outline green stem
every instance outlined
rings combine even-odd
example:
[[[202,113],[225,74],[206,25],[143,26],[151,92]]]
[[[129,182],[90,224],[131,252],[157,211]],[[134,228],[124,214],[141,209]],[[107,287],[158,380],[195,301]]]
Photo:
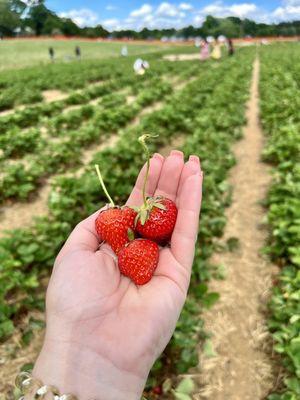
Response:
[[[102,177],[100,170],[99,165],[95,165],[95,167],[100,183],[101,186],[109,201],[111,206],[113,207],[115,206],[114,202],[110,196],[107,190]]]
[[[147,160],[146,169],[146,173],[145,178],[143,184],[142,192],[144,204],[145,207],[147,205],[146,188],[147,183],[149,174],[150,166],[150,154],[149,149],[146,143],[146,139],[150,138],[154,138],[158,136],[156,134],[156,136],[148,134],[145,134],[141,136],[138,139],[144,150],[146,155]]]

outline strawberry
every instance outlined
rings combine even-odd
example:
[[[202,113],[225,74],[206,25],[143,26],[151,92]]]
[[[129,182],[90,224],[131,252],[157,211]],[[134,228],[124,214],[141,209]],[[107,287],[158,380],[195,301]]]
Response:
[[[108,204],[106,208],[101,211],[96,219],[95,224],[96,231],[99,236],[101,241],[106,241],[112,248],[116,255],[122,249],[129,240],[134,238],[134,232],[136,213],[132,208],[126,207],[116,207],[106,188],[98,165],[95,165],[96,170],[100,184],[110,203]]]
[[[143,203],[141,207],[134,207],[134,210],[137,211],[137,216],[135,220],[136,230],[142,237],[158,242],[160,244],[164,244],[170,240],[177,218],[177,208],[175,204],[172,200],[159,196],[155,198],[146,198],[146,186],[148,178],[150,166],[150,155],[146,140],[152,137],[151,135],[146,134],[139,137],[139,141],[145,152],[147,160],[146,174],[145,175],[142,191],[143,199]]]
[[[154,198],[147,198],[145,203],[141,206],[135,219],[137,232],[143,237],[160,243],[167,243],[170,239],[176,222],[177,214],[177,208],[174,202],[168,198],[160,197]]]
[[[147,283],[151,279],[156,268],[158,263],[159,255],[159,248],[156,243],[146,239],[136,239],[126,244],[124,248],[119,251],[118,258],[118,263],[120,271],[122,274],[128,277],[137,285],[142,285]]]
[[[95,222],[96,231],[99,236],[101,240],[107,242],[112,248],[115,253],[118,254],[120,250],[124,247],[127,242],[129,242],[129,237],[133,234],[135,217],[136,217],[136,212],[132,209],[128,207],[121,208],[117,207],[108,207],[100,212]]]

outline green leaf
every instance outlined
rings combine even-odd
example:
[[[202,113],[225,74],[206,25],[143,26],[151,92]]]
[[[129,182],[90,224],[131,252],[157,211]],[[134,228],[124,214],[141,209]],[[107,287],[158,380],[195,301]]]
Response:
[[[300,380],[298,378],[294,377],[295,378],[288,378],[284,380],[285,383],[287,387],[299,395],[300,395]]]
[[[182,393],[174,391],[173,394],[174,392],[175,399],[180,400],[192,400],[192,398],[187,394]]]
[[[192,379],[188,377],[189,378],[185,378],[182,380],[181,381],[178,386],[177,386],[175,391],[180,393],[189,394],[194,390],[194,383]]]
[[[169,378],[168,378],[163,382],[162,387],[162,389],[164,394],[168,393],[171,390],[172,386],[172,380]]]
[[[166,210],[166,208],[163,204],[159,203],[154,203],[153,206],[162,210]]]
[[[148,211],[143,209],[144,210],[141,210],[139,215],[140,217],[140,221],[143,226],[148,218]]]
[[[204,298],[202,300],[203,305],[207,307],[207,308],[211,308],[219,299],[220,298],[220,294],[216,292],[211,292],[207,294],[206,294]]]
[[[217,356],[217,354],[214,349],[212,344],[211,340],[207,339],[204,344],[203,349],[203,351],[206,357],[213,357]]]

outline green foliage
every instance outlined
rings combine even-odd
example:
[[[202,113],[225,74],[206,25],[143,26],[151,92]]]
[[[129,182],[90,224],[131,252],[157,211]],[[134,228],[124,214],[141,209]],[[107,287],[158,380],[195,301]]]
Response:
[[[300,252],[299,248],[300,240],[300,146],[299,83],[299,61],[291,46],[285,46],[280,53],[273,49],[265,50],[262,54],[261,105],[263,126],[268,136],[268,141],[264,154],[264,159],[273,165],[273,181],[267,197],[268,218],[271,234],[266,251],[282,268],[270,302],[271,317],[268,325],[275,341],[274,350],[282,356],[282,363],[285,368],[286,376],[283,383],[284,387],[280,393],[269,396],[269,400],[295,400],[300,398]]]
[[[47,128],[48,135],[61,137],[53,142],[47,143],[47,139],[40,137],[39,130],[33,129],[27,131],[14,127],[0,136],[0,147],[3,151],[0,158],[19,157],[27,153],[34,153],[34,156],[29,156],[25,159],[12,163],[3,163],[2,176],[0,183],[0,202],[10,199],[17,200],[26,200],[42,183],[44,178],[59,171],[64,171],[71,166],[80,164],[81,149],[95,142],[104,141],[108,136],[133,120],[145,105],[149,105],[163,98],[173,92],[169,83],[161,81],[160,74],[165,70],[158,68],[153,78],[149,73],[147,80],[142,81],[140,85],[135,87],[138,92],[135,102],[127,106],[125,96],[117,93],[106,94],[108,88],[123,86],[133,79],[127,77],[117,82],[102,85],[102,91],[98,90],[92,93],[91,97],[97,94],[103,94],[98,106],[85,105],[75,110],[42,120],[41,124]],[[25,109],[21,112],[22,118],[14,116],[4,119],[3,127],[12,126],[16,122],[22,125],[26,114],[32,123],[40,121],[41,117],[37,115],[42,111],[49,117],[59,111],[60,107],[54,104],[54,108],[44,107]]]
[[[38,145],[38,141],[40,140],[40,134],[38,130],[33,128],[27,131],[23,130],[19,130],[18,128],[14,128],[1,135],[0,136],[0,149],[2,150],[2,154],[0,158],[4,158],[13,157],[13,158],[20,157],[29,152],[29,153],[34,152]],[[39,144],[45,145],[44,140]]]

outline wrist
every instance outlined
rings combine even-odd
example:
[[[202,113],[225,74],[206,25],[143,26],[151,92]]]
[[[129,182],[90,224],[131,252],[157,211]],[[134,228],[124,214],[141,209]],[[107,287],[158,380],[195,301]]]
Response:
[[[94,352],[88,348],[76,343],[53,341],[46,339],[35,365],[33,372],[34,377],[39,378],[44,384],[56,386],[63,395],[69,393],[75,395],[80,400],[140,400],[147,377],[138,375],[130,371],[123,370],[118,367],[108,359]]]

